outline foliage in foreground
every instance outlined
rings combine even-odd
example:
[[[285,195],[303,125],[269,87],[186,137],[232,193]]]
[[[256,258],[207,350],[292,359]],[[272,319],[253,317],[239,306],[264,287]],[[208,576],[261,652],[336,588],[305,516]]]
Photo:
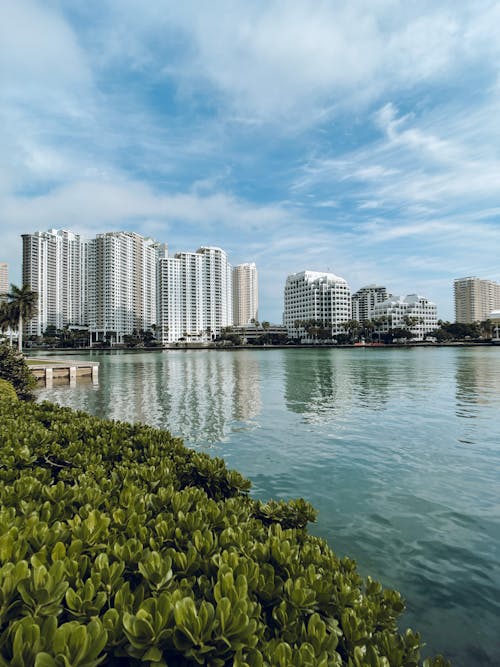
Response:
[[[309,535],[305,526],[316,514],[305,501],[260,503],[248,498],[249,482],[220,461],[189,449],[165,432],[144,426],[106,421],[46,403],[39,404],[5,401],[0,405],[0,665],[47,667],[93,667],[97,665],[194,665],[251,667],[278,666],[412,667],[419,664],[419,636],[410,631],[398,635],[396,619],[404,608],[400,595],[369,579],[363,582],[350,558],[338,559],[323,540]],[[429,667],[444,667],[445,661],[438,657],[425,663]]]
[[[18,400],[18,397],[13,385],[8,381],[4,379],[0,378],[0,401],[7,399],[10,400]]]
[[[19,398],[26,400],[33,400],[32,390],[36,385],[36,381],[34,376],[27,365],[22,354],[12,347],[4,340],[0,340],[0,379],[6,380],[12,384]]]

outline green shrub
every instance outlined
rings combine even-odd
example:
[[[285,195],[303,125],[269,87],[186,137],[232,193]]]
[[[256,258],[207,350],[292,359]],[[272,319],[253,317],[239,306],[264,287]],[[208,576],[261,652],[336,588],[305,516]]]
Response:
[[[338,558],[323,540],[308,534],[305,524],[316,515],[306,501],[260,503],[248,497],[249,482],[218,460],[185,448],[181,441],[151,427],[102,420],[45,403],[0,403],[0,665],[47,667],[110,665],[146,665],[266,667],[397,667],[413,667],[419,664],[420,638],[416,633],[397,631],[397,619],[405,607],[399,594],[360,577],[352,560]],[[426,667],[444,667],[448,663],[439,657],[425,662]]]
[[[26,400],[33,400],[32,390],[36,385],[36,380],[26,363],[22,354],[12,347],[5,341],[0,341],[0,379],[6,380],[12,384],[19,398]]]
[[[18,400],[17,394],[12,384],[8,381],[4,379],[0,378],[0,400],[7,399],[14,400]]]

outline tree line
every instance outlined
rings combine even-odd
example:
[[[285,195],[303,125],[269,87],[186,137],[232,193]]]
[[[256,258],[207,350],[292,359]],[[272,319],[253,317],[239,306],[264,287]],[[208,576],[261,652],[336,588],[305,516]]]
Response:
[[[339,344],[351,344],[361,341],[391,343],[395,340],[412,340],[415,336],[411,329],[422,323],[422,319],[406,315],[403,319],[404,326],[394,327],[388,326],[388,316],[361,320],[350,319],[342,323],[343,332],[332,334],[333,323],[327,319],[312,318],[294,321],[295,329],[303,329],[308,337],[316,341],[335,341]],[[23,324],[34,317],[37,311],[38,294],[27,285],[20,287],[12,284],[9,292],[0,295],[0,333],[9,333],[11,337],[15,330],[18,334],[18,348],[21,352],[23,345]],[[485,340],[493,338],[494,323],[489,319],[468,324],[439,320],[436,328],[424,334],[424,339],[429,338],[439,343],[457,340]],[[89,343],[88,328],[68,325],[61,329],[49,324],[41,337],[35,337],[35,342],[62,348],[87,347]],[[156,340],[156,325],[147,330],[136,329],[130,334],[124,335],[123,342],[128,347],[152,347],[158,344]],[[262,334],[248,343],[257,345],[268,344],[286,344],[289,340],[288,336],[269,332],[270,322],[251,320],[257,329],[262,329]],[[225,327],[219,336],[215,337],[215,342],[236,345],[241,345],[243,340],[240,334],[231,327]],[[212,334],[211,330],[207,328],[207,333]]]

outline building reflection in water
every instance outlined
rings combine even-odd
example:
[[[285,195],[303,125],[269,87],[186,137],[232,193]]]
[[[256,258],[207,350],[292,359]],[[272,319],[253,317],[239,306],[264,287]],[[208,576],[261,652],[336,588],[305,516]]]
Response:
[[[500,374],[496,360],[487,355],[484,348],[470,348],[458,350],[455,369],[456,387],[456,413],[458,417],[473,418],[480,414],[479,406],[489,406],[500,405]]]
[[[309,349],[285,356],[285,399],[287,407],[290,411],[304,415],[306,421],[322,421],[335,420],[349,412],[355,407],[363,406],[373,410],[381,410],[389,399],[392,371],[387,359],[375,358],[368,353],[360,360],[363,351],[355,351],[351,354],[345,350],[310,353]]]
[[[226,438],[231,431],[252,428],[262,408],[259,358],[251,352],[225,353],[199,350],[179,351],[158,353],[123,353],[95,355],[101,363],[99,387],[92,388],[79,384],[70,391],[68,386],[40,391],[40,397],[92,413],[105,418],[144,423],[169,430],[173,434],[183,437],[188,445],[208,446]]]
[[[171,352],[164,355],[161,363],[156,368],[155,409],[160,416],[155,421],[167,426],[171,432],[182,436],[188,444],[209,444],[222,440],[235,428],[241,429],[243,422],[248,429],[261,410],[259,362],[251,353],[229,354],[201,351]]]

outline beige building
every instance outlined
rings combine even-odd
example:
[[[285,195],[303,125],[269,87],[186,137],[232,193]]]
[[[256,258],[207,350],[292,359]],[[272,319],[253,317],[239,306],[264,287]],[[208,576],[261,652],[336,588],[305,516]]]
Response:
[[[258,320],[258,278],[257,269],[255,263],[244,263],[233,267],[233,323],[237,326],[244,326],[253,321]]]
[[[0,262],[0,301],[1,299],[1,295],[7,293],[9,290],[8,268],[8,264],[4,262]]]
[[[485,280],[475,277],[466,277],[454,280],[455,320],[459,323],[470,324],[477,321],[483,321],[487,319],[492,311],[500,308],[500,284],[490,280]]]

